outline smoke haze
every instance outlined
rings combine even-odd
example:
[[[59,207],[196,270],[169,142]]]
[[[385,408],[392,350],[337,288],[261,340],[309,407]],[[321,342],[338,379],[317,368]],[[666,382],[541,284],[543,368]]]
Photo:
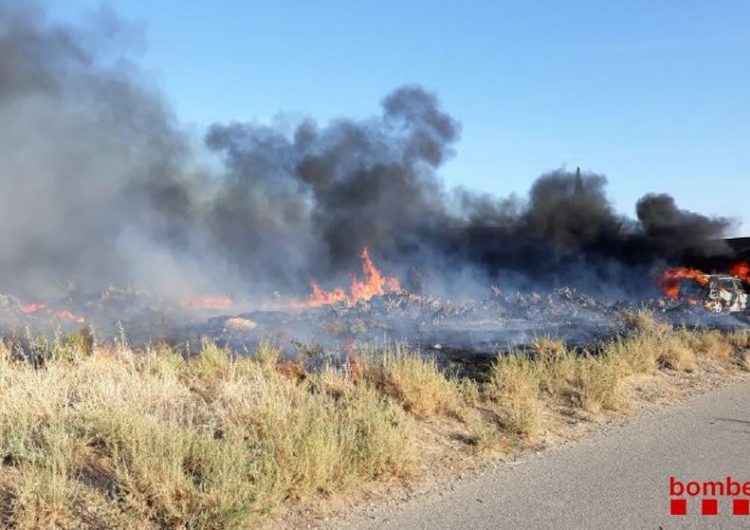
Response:
[[[729,252],[718,240],[731,222],[681,210],[670,196],[649,194],[638,201],[635,220],[618,215],[606,195],[605,176],[557,169],[534,181],[527,199],[500,198],[463,189],[448,190],[437,175],[442,163],[452,155],[461,130],[457,121],[443,111],[435,94],[413,85],[398,88],[383,99],[381,113],[366,120],[340,119],[324,125],[305,120],[291,132],[251,123],[216,123],[205,134],[204,145],[221,159],[220,170],[202,164],[162,95],[146,81],[125,52],[111,54],[120,41],[103,41],[101,28],[78,28],[52,23],[40,7],[24,7],[0,0],[0,186],[0,276],[3,289],[43,296],[63,293],[71,283],[89,289],[135,284],[176,296],[188,292],[266,293],[277,289],[292,293],[304,293],[310,280],[336,277],[357,266],[359,250],[366,244],[378,260],[399,271],[428,270],[434,277],[469,268],[489,277],[533,278],[551,284],[585,277],[613,285],[659,262],[679,260],[686,255],[714,255]],[[115,18],[107,18],[107,32],[121,36],[128,32]]]

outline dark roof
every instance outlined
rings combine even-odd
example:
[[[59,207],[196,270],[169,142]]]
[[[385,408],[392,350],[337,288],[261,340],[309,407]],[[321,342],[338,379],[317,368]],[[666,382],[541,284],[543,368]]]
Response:
[[[739,255],[750,255],[750,237],[740,237],[736,238],[727,238],[726,241],[730,246],[735,253]]]

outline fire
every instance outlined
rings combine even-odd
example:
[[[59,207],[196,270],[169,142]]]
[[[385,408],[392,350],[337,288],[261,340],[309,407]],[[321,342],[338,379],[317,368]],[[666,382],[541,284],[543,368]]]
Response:
[[[362,300],[368,300],[375,296],[383,295],[392,292],[397,292],[402,289],[398,278],[384,276],[371,260],[368,248],[364,247],[359,256],[363,261],[362,265],[363,279],[359,279],[355,276],[352,280],[348,295],[342,287],[338,287],[330,291],[325,291],[316,282],[311,283],[311,294],[308,300],[297,305],[303,307],[318,307],[340,302],[347,302],[353,305]]]
[[[680,281],[686,279],[692,279],[703,287],[709,283],[709,278],[702,270],[682,267],[668,268],[663,272],[657,282],[665,295],[674,299],[679,299],[680,295]]]
[[[731,266],[729,270],[730,274],[739,278],[746,282],[746,283],[750,283],[750,264],[746,262],[741,262],[735,264]]]
[[[334,303],[348,300],[348,296],[342,287],[338,287],[331,291],[324,291],[317,283],[312,282],[310,286],[312,292],[309,301],[305,304],[309,307],[316,307],[333,304]]]
[[[181,304],[185,309],[198,310],[210,309],[217,310],[223,310],[231,308],[235,302],[230,296],[206,296],[198,297],[184,296],[181,300]]]
[[[351,302],[356,303],[360,300],[368,300],[374,296],[402,290],[399,282],[397,278],[389,277],[384,277],[380,271],[375,267],[370,258],[368,249],[366,246],[361,252],[360,257],[363,261],[363,269],[365,280],[360,281],[353,277],[351,288]]]
[[[46,305],[42,304],[33,303],[29,304],[22,304],[18,307],[20,311],[25,314],[34,314],[45,309],[46,309]]]
[[[53,309],[44,304],[36,303],[31,303],[29,304],[22,304],[18,306],[19,311],[25,314],[30,315],[37,314],[43,312],[63,320],[67,320],[79,324],[83,324],[86,322],[85,318],[76,314],[68,309]]]
[[[54,315],[59,318],[64,320],[68,320],[74,322],[78,324],[85,324],[85,318],[78,315],[67,309],[61,309],[54,311]]]
[[[663,293],[667,296],[674,299],[680,299],[680,281],[685,279],[694,280],[699,286],[707,286],[710,280],[708,274],[698,269],[682,267],[668,268],[662,273],[657,282]],[[742,280],[747,283],[750,283],[750,265],[746,262],[739,262],[730,266],[727,273]],[[691,303],[697,303],[693,300],[687,300]]]

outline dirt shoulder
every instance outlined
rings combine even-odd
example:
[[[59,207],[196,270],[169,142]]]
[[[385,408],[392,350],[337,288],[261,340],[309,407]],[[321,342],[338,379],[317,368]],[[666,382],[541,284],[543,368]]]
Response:
[[[750,374],[733,364],[714,359],[703,359],[689,372],[666,369],[649,374],[630,375],[625,382],[630,404],[626,410],[591,413],[559,403],[544,411],[544,432],[534,440],[500,439],[490,450],[480,450],[466,441],[470,434],[464,422],[442,418],[419,420],[417,438],[421,463],[418,473],[406,480],[369,483],[344,495],[318,497],[292,505],[268,521],[268,528],[363,528],[387,520],[400,521],[399,516],[413,517],[420,505],[431,506],[437,501],[448,502],[456,490],[492,477],[517,465],[543,459],[565,458],[565,452],[582,444],[588,446],[613,437],[626,436],[649,418],[671,417],[693,402],[698,401],[722,388],[750,381]],[[457,511],[475,508],[457,505]]]

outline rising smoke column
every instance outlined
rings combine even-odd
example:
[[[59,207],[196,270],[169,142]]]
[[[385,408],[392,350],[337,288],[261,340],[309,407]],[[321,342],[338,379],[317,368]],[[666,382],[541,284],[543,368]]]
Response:
[[[191,216],[191,191],[196,183],[186,184],[183,169],[189,155],[185,141],[174,125],[175,120],[157,93],[140,80],[138,70],[121,56],[109,61],[97,56],[93,49],[108,46],[97,37],[97,32],[58,25],[48,21],[42,8],[0,1],[0,185],[4,191],[0,196],[0,280],[4,288],[45,294],[61,292],[68,282],[99,288],[111,282],[129,282],[146,243],[157,249],[163,240],[178,239],[185,228],[181,221]],[[117,21],[109,18],[110,30],[117,30]]]
[[[269,126],[237,122],[212,125],[204,136],[205,146],[223,162],[219,169],[205,169],[191,147],[195,141],[182,131],[164,97],[150,85],[119,42],[127,42],[128,28],[111,15],[103,21],[121,40],[104,40],[98,28],[75,28],[50,22],[42,9],[0,0],[0,186],[0,288],[45,295],[64,292],[69,281],[88,289],[135,283],[176,297],[188,290],[232,293],[303,292],[311,279],[324,280],[356,269],[358,252],[366,245],[378,260],[403,271],[414,265],[443,277],[469,266],[492,278],[509,271],[540,284],[574,283],[584,277],[600,282],[621,283],[623,277],[661,260],[678,260],[685,252],[710,255],[727,251],[715,242],[729,226],[729,221],[680,210],[668,195],[647,195],[638,202],[635,220],[616,214],[606,195],[605,176],[559,170],[545,174],[532,184],[528,199],[500,198],[467,190],[447,190],[438,174],[442,163],[452,155],[461,127],[441,108],[435,95],[411,84],[397,89],[383,99],[381,113],[366,120],[339,119],[322,125],[310,120],[298,124],[292,133]]]
[[[245,261],[249,267],[260,258],[265,263],[279,262],[275,269],[284,274],[287,284],[301,278],[306,284],[310,274],[322,274],[350,270],[362,248],[368,244],[379,256],[397,260],[405,246],[418,243],[420,234],[434,231],[446,216],[442,187],[433,170],[450,154],[450,148],[458,133],[458,127],[454,120],[439,110],[435,96],[412,86],[397,89],[383,101],[383,116],[362,122],[339,120],[321,128],[311,122],[301,124],[291,139],[270,128],[244,124],[214,125],[207,135],[207,144],[223,155],[228,172],[223,181],[225,185],[209,211],[212,234],[236,260]],[[251,235],[232,234],[241,227],[255,227]]]
[[[463,197],[467,222],[453,230],[449,248],[469,257],[470,262],[483,264],[489,272],[522,272],[530,281],[526,285],[537,286],[571,285],[605,293],[615,286],[620,295],[631,294],[651,287],[650,272],[654,265],[678,261],[687,256],[709,256],[727,254],[730,250],[721,239],[732,224],[730,220],[718,217],[710,217],[679,209],[668,195],[647,194],[637,204],[637,220],[616,213],[606,194],[607,179],[602,175],[577,171],[556,170],[541,176],[533,183],[527,201],[521,205],[516,201],[497,201],[496,206],[487,198]]]

